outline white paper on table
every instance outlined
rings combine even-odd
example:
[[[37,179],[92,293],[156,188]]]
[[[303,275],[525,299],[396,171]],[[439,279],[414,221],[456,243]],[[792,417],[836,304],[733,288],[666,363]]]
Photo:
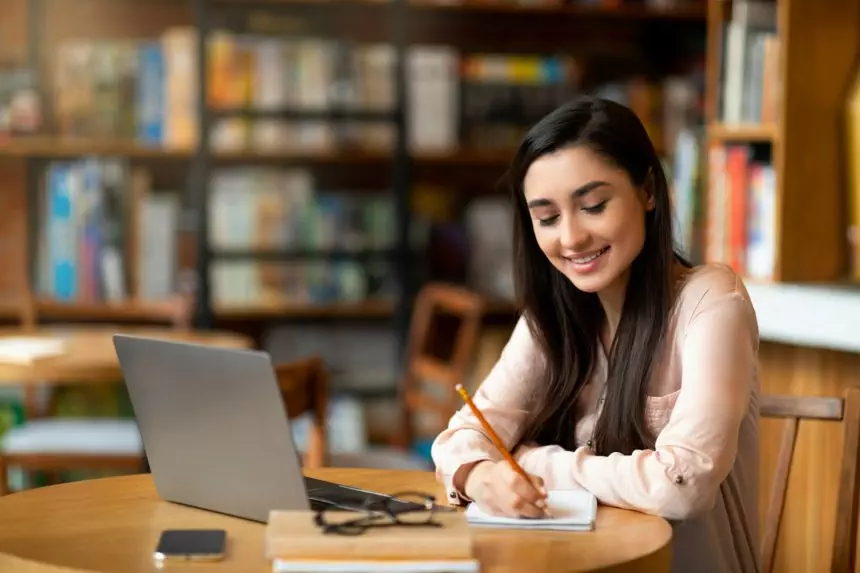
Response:
[[[0,363],[28,365],[39,359],[60,355],[65,351],[65,345],[62,339],[53,338],[31,337],[21,336],[23,337],[10,337],[0,338]]]

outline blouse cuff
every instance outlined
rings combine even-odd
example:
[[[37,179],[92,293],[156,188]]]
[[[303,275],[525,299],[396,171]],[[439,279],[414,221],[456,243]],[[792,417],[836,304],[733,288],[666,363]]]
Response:
[[[465,493],[465,478],[472,467],[483,461],[493,461],[493,458],[485,454],[476,455],[475,457],[468,459],[455,468],[453,472],[445,473],[437,469],[437,477],[445,489],[446,498],[449,505],[458,506],[462,506],[467,505],[473,501]]]

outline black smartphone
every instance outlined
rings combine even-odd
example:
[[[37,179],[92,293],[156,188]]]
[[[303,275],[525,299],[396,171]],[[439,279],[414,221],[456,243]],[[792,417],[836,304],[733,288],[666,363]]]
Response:
[[[217,561],[224,558],[226,550],[226,531],[218,529],[175,529],[162,532],[153,556],[157,563],[163,563],[169,561]]]

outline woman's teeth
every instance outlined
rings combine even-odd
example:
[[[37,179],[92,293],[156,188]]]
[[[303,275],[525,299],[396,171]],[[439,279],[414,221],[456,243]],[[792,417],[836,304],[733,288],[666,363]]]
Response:
[[[595,259],[600,256],[608,250],[608,246],[591,255],[583,258],[574,258],[568,259],[577,264],[585,264]]]

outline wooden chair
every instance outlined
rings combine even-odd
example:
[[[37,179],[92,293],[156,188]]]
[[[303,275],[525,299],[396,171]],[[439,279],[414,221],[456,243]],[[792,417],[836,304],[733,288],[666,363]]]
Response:
[[[8,468],[15,467],[28,471],[45,471],[52,481],[57,481],[57,475],[62,470],[85,469],[89,470],[104,469],[123,471],[146,471],[147,465],[141,437],[135,419],[56,417],[57,405],[53,391],[46,416],[38,408],[37,389],[30,384],[24,387],[24,402],[26,417],[24,424],[11,428],[0,440],[0,496],[8,492]],[[191,309],[190,301],[180,297],[165,303],[142,305],[149,312],[143,313],[150,322],[166,322],[176,329],[187,329],[190,323]]]
[[[327,436],[326,425],[328,401],[328,381],[326,368],[322,358],[314,356],[301,360],[279,364],[274,367],[289,419],[294,420],[303,415],[310,414],[310,428],[306,448],[303,454],[303,467],[312,469],[325,466],[327,450]]]
[[[417,298],[411,326],[406,371],[400,387],[401,391],[402,431],[396,444],[405,449],[415,441],[415,421],[420,411],[434,414],[440,422],[440,431],[451,415],[463,405],[454,388],[459,383],[466,383],[474,359],[486,304],[483,297],[465,288],[449,284],[431,283],[422,289]],[[427,352],[428,340],[431,334],[434,321],[439,315],[445,313],[456,316],[461,320],[453,340],[453,349],[449,360],[443,362]],[[439,393],[435,395],[426,388],[435,386]]]
[[[762,572],[769,573],[773,571],[775,553],[799,424],[801,420],[820,420],[842,422],[844,440],[837,502],[836,523],[832,551],[831,572],[846,573],[854,570],[858,524],[858,503],[860,499],[860,482],[858,478],[858,457],[860,453],[860,388],[851,388],[845,391],[844,398],[821,397],[763,396],[760,407],[761,417],[782,418],[786,420],[781,437],[781,443],[766,518],[761,550]]]
[[[454,388],[459,383],[466,383],[473,362],[486,303],[483,297],[463,287],[442,283],[430,283],[423,287],[416,298],[411,325],[404,376],[400,385],[400,430],[390,447],[371,448],[357,454],[339,454],[331,458],[331,463],[337,466],[432,470],[429,460],[411,451],[416,442],[415,423],[425,413],[435,418],[441,431],[454,411],[463,405]],[[453,335],[452,353],[448,360],[442,360],[429,353],[427,348],[435,319],[444,313],[459,319],[456,331]]]

